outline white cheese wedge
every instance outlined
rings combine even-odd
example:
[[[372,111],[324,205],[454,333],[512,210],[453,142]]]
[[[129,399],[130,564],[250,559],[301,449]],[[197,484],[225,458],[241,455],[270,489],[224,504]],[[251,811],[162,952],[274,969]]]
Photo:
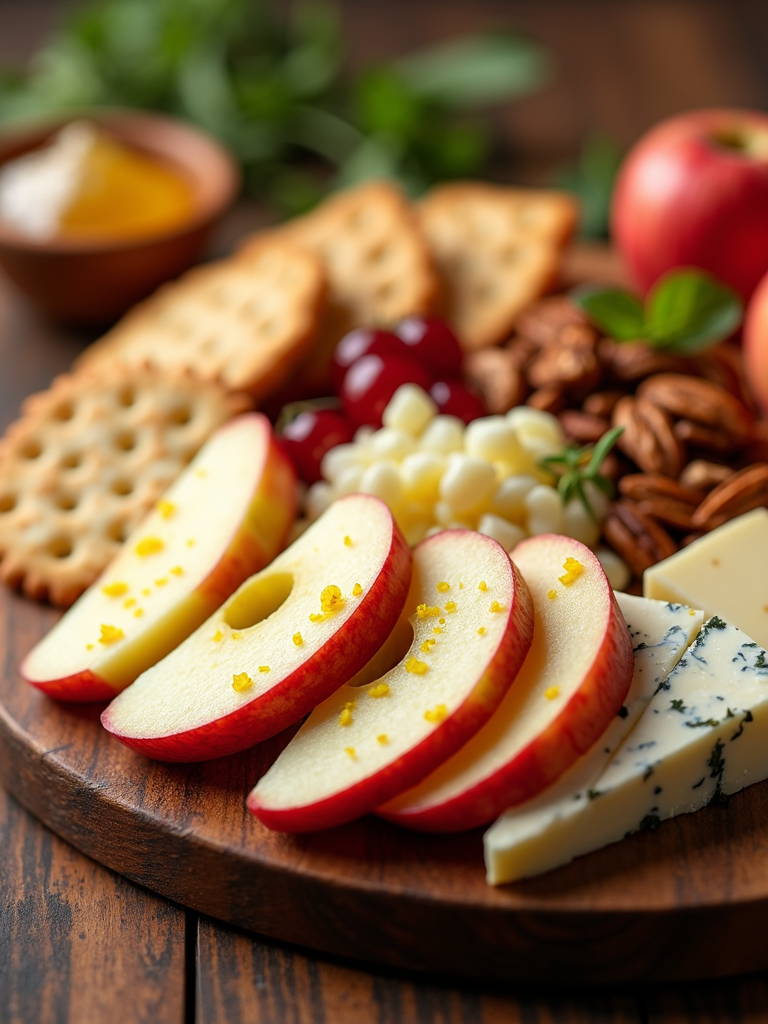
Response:
[[[727,523],[647,570],[642,577],[645,597],[684,603],[705,610],[707,616],[718,615],[748,634],[764,647],[768,647],[768,509],[758,508]]]
[[[592,851],[635,832],[655,828],[662,820],[698,809],[768,777],[768,661],[765,650],[738,629],[715,616],[704,625],[699,636],[652,699],[642,717],[590,791],[586,809],[574,822],[573,834],[567,837],[570,857]]]
[[[541,873],[568,862],[575,854],[570,847],[572,837],[581,835],[577,822],[590,805],[588,794],[616,750],[638,721],[661,682],[665,680],[700,629],[703,621],[703,613],[684,606],[617,593],[616,597],[629,628],[635,654],[635,671],[624,706],[597,743],[551,786],[537,796],[503,814],[484,836],[488,882],[498,884]]]

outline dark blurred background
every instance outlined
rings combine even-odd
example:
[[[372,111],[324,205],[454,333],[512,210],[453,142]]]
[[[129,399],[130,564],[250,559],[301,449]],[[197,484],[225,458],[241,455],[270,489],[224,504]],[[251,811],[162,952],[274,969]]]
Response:
[[[443,178],[483,177],[498,181],[571,188],[582,200],[582,237],[606,238],[611,187],[623,153],[648,127],[673,114],[698,107],[727,106],[768,109],[768,4],[763,0],[457,0],[179,0],[0,0],[0,129],[22,111],[74,101],[153,107],[194,121],[215,134],[240,157],[251,202],[243,215],[252,224],[306,210],[328,190],[374,176],[396,177],[414,195]],[[474,102],[449,93],[451,60],[443,61],[441,86],[424,96],[423,62],[414,81],[406,57],[470,38],[499,39],[508,45]],[[466,51],[454,65],[476,85],[486,61]],[[517,76],[505,82],[504,62],[517,61]]]
[[[554,76],[551,83],[534,96],[517,101],[495,115],[514,152],[516,177],[533,179],[576,154],[585,135],[600,132],[626,146],[654,122],[673,113],[698,106],[732,105],[768,108],[768,4],[763,0],[621,0],[344,0],[337,2],[348,43],[347,58],[355,67],[393,57],[444,38],[501,26],[514,27],[544,45],[554,59]],[[0,63],[17,65],[26,61],[75,4],[61,0],[0,0]]]

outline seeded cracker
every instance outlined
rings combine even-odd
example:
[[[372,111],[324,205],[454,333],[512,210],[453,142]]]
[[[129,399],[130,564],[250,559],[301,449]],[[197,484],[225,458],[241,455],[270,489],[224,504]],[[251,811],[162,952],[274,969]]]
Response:
[[[374,182],[333,195],[313,211],[274,230],[254,235],[240,252],[244,256],[252,255],[277,238],[296,245],[322,259],[328,282],[328,305],[322,320],[315,352],[307,369],[308,379],[321,379],[335,345],[346,332],[355,326],[392,323],[407,315],[433,311],[437,299],[439,283],[430,254],[412,209],[396,187],[384,182]]]
[[[321,263],[315,256],[281,242],[272,242],[246,257],[231,258],[191,270],[175,283],[168,284],[126,316],[102,339],[81,356],[81,365],[99,366],[117,359],[134,365],[147,363],[169,373],[185,368],[204,380],[220,380],[229,390],[246,391],[261,400],[284,382],[312,347],[326,288]]]
[[[510,335],[516,319],[522,310],[553,285],[557,279],[562,251],[576,226],[577,206],[569,196],[554,192],[540,192],[474,183],[460,183],[434,188],[418,206],[420,222],[444,282],[445,314],[466,350],[472,350],[503,342]]]
[[[180,370],[162,378],[148,369],[113,365],[103,371],[87,370],[57,378],[49,390],[26,399],[21,417],[0,441],[0,580],[22,589],[27,596],[67,607],[89,586],[115,554],[122,540],[138,523],[210,435],[222,423],[253,404],[247,396],[228,393],[219,383],[198,381]]]

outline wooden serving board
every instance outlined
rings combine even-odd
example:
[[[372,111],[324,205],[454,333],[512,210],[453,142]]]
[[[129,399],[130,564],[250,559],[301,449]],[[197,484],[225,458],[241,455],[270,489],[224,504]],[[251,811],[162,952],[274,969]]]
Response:
[[[413,834],[371,817],[341,828],[309,836],[289,837],[270,833],[245,811],[245,796],[276,755],[287,736],[235,757],[193,766],[154,764],[111,739],[99,726],[100,707],[57,705],[21,680],[16,666],[58,615],[0,589],[0,778],[8,790],[43,822],[84,853],[154,891],[224,921],[286,941],[362,961],[492,981],[603,984],[641,980],[688,979],[761,970],[768,967],[764,929],[768,916],[768,782],[739,793],[726,808],[711,808],[666,822],[654,833],[638,835],[537,879],[493,890],[485,884],[481,831],[446,837]],[[23,396],[47,383],[67,366],[86,339],[43,321],[0,279],[0,428],[12,419]],[[621,271],[604,248],[574,250],[565,269],[568,280],[620,279]]]
[[[16,671],[21,658],[54,621],[56,613],[4,592],[0,592],[0,777],[10,792],[42,821],[84,853],[158,893],[231,924],[314,949],[369,962],[495,981],[610,984],[631,980],[682,979],[754,971],[768,967],[764,928],[768,913],[768,785],[758,785],[735,796],[727,808],[711,808],[666,822],[654,833],[640,834],[538,879],[494,889],[484,881],[481,831],[446,837],[412,834],[372,817],[324,833],[295,837],[269,833],[244,808],[245,795],[279,750],[285,736],[240,755],[192,766],[156,764],[122,746],[99,727],[99,707],[58,705],[23,682]]]

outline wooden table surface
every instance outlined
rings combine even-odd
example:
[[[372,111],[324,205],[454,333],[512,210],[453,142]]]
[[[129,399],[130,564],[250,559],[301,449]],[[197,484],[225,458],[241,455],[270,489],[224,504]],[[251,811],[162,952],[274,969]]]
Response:
[[[384,1024],[567,1024],[754,1024],[768,1020],[768,976],[642,990],[580,991],[548,989],[491,990],[375,969],[366,970],[240,933],[159,898],[89,861],[35,821],[12,798],[0,791],[0,1018],[3,1024],[86,1024],[150,1022],[154,1024],[361,1024],[375,1021]],[[377,3],[372,0],[348,0],[341,4],[357,63],[387,56],[456,32],[497,24],[518,25],[544,42],[554,54],[559,74],[547,91],[498,115],[499,124],[511,144],[510,178],[533,181],[574,153],[584,132],[603,131],[626,143],[659,118],[694,105],[742,105],[768,109],[768,65],[763,44],[768,32],[768,7],[763,0],[720,3],[703,0],[580,0],[414,0]],[[0,281],[0,429],[17,414],[20,397],[47,385],[54,374],[66,369],[88,338],[47,324],[7,283]],[[64,4],[43,0],[0,0],[0,61],[29,54]],[[246,210],[231,218],[216,246],[224,249],[254,215]]]

